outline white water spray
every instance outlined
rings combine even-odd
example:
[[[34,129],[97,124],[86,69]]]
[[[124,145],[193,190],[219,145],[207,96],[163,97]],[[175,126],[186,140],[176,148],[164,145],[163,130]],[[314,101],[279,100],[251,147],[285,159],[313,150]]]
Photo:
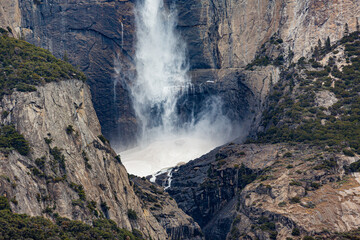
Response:
[[[134,102],[134,106],[138,119],[141,123],[143,132],[141,137],[153,140],[154,135],[159,135],[167,134],[172,131],[176,121],[175,108],[177,98],[182,90],[188,89],[191,80],[186,76],[187,71],[185,57],[185,45],[178,41],[178,36],[174,33],[175,25],[175,12],[164,10],[163,0],[146,0],[137,7],[136,23],[137,31],[136,64],[138,77],[132,89]]]
[[[137,43],[136,48],[136,59],[137,77],[132,86],[130,85],[135,111],[142,130],[139,142],[139,146],[121,153],[122,160],[127,169],[131,173],[142,176],[150,175],[162,169],[174,166],[180,162],[185,162],[200,156],[231,139],[235,135],[229,120],[221,114],[221,100],[214,98],[200,115],[199,120],[190,122],[179,127],[179,121],[176,111],[177,99],[191,89],[191,81],[187,74],[187,68],[184,42],[175,30],[176,22],[176,12],[165,8],[162,0],[145,0],[137,5],[136,18]]]

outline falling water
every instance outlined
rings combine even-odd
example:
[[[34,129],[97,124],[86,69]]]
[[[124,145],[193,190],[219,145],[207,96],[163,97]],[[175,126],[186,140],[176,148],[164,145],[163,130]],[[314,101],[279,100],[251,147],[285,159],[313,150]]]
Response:
[[[187,89],[190,84],[190,79],[186,76],[187,71],[185,57],[185,46],[178,40],[179,38],[174,31],[175,27],[175,11],[165,11],[162,0],[146,0],[138,6],[136,18],[137,22],[137,40],[136,55],[137,79],[132,89],[135,110],[142,127],[142,138],[153,139],[154,135],[158,135],[169,134],[174,128],[177,118],[175,111],[176,101],[181,91]]]
[[[191,90],[191,81],[187,74],[188,70],[185,51],[186,47],[180,35],[175,31],[176,21],[176,11],[166,8],[162,0],[145,0],[137,4],[136,15],[136,30],[137,34],[136,55],[136,61],[137,77],[130,87],[135,111],[142,130],[138,141],[139,146],[121,153],[123,162],[129,172],[135,174],[143,176],[152,174],[162,169],[174,166],[180,162],[185,162],[200,156],[205,153],[229,140],[234,132],[228,119],[221,114],[221,100],[217,98],[212,99],[197,121],[191,121],[187,123],[181,123],[176,112],[176,105],[179,98]]]

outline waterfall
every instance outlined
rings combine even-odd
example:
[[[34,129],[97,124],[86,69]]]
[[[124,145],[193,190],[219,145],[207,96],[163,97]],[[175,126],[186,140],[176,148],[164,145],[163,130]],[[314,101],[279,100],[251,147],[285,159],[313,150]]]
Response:
[[[175,16],[175,12],[164,8],[163,0],[146,0],[139,4],[136,13],[137,44],[136,46],[136,58],[137,78],[131,89],[134,101],[134,107],[139,121],[142,127],[142,138],[152,139],[156,135],[168,134],[174,131],[177,121],[177,117],[175,113],[175,108],[177,99],[181,92],[187,89],[190,84],[190,80],[187,76],[187,69],[185,57],[185,45],[181,42],[179,37],[174,31],[176,23]]]
[[[144,0],[138,2],[136,8],[136,31],[137,35],[136,52],[136,64],[137,76],[129,87],[138,123],[142,129],[138,142],[138,147],[120,153],[124,164],[129,172],[137,175],[144,176],[152,174],[160,170],[175,166],[180,162],[185,162],[195,158],[230,140],[235,132],[230,122],[222,113],[222,101],[217,97],[209,98],[196,120],[192,118],[185,123],[180,120],[176,109],[178,100],[187,96],[188,91],[191,91],[191,80],[188,75],[188,67],[186,59],[186,47],[185,42],[176,30],[176,12],[172,7],[168,8],[164,6],[163,0]]]

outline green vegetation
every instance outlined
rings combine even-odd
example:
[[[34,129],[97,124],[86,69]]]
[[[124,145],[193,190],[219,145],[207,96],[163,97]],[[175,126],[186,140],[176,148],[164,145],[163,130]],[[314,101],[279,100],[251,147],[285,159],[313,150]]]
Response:
[[[349,169],[351,172],[360,172],[360,160],[359,160],[355,162],[350,164]]]
[[[122,163],[121,160],[120,154],[119,156],[118,154],[115,158],[118,163]]]
[[[355,155],[353,151],[347,149],[343,149],[343,151],[344,155],[352,157],[356,156]]]
[[[314,168],[314,170],[321,170],[325,169],[329,170],[337,167],[338,165],[336,159],[332,158],[328,159],[330,160],[325,160],[320,164],[316,165]]]
[[[86,224],[80,221],[75,221],[60,217],[56,214],[53,214],[55,218],[55,223],[54,223],[47,219],[42,217],[33,217],[23,214],[16,214],[11,211],[9,203],[6,197],[0,196],[0,239],[36,239],[40,240],[51,239],[95,239],[109,239],[113,240],[117,239],[126,240],[128,239],[133,240],[144,239],[139,236],[139,232],[132,233],[126,230],[117,227],[114,221],[106,219],[100,219],[94,220],[92,226]]]
[[[70,188],[71,188],[78,194],[79,198],[80,199],[84,201],[86,201],[86,197],[84,189],[82,185],[80,184],[76,184],[72,182],[69,184]]]
[[[98,137],[104,144],[108,144],[109,142],[110,141],[106,139],[103,135],[99,135]]]
[[[344,152],[344,154],[351,156],[353,152],[360,153],[360,97],[358,93],[360,92],[360,41],[359,32],[355,32],[345,37],[334,45],[329,47],[329,40],[327,40],[325,46],[317,46],[319,58],[330,52],[339,45],[344,45],[346,57],[349,63],[341,69],[337,69],[334,58],[330,58],[327,66],[323,67],[316,62],[316,59],[311,59],[308,64],[304,59],[300,59],[297,65],[294,64],[282,72],[280,82],[274,86],[268,100],[268,105],[267,109],[263,114],[262,124],[265,128],[264,132],[259,133],[255,139],[249,139],[248,142],[269,143],[277,143],[281,142],[294,143],[303,143],[325,147],[329,151]],[[338,100],[335,104],[328,108],[318,106],[316,102],[316,93],[326,90],[334,94]],[[313,71],[313,67],[318,68]]]
[[[85,80],[85,75],[81,72],[77,70],[70,64],[56,58],[47,50],[35,46],[24,41],[7,36],[7,31],[3,29],[0,39],[0,98],[5,94],[11,94],[15,87],[18,91],[28,92],[26,91],[36,91],[36,85],[41,85],[48,82],[59,81],[65,79],[76,79]]]
[[[316,239],[310,236],[306,236],[302,238],[304,239],[302,240],[314,240]]]
[[[35,160],[35,164],[42,170],[44,170],[45,166],[45,162],[46,158],[44,156],[40,158],[38,158]]]
[[[28,143],[22,135],[16,131],[15,127],[11,125],[5,125],[0,127],[0,148],[5,149],[3,150],[10,149],[14,149],[18,151],[21,155],[28,155],[30,151],[30,148]]]
[[[293,204],[300,203],[301,202],[301,198],[299,197],[292,197],[294,198],[290,198],[289,201],[292,205]]]
[[[293,228],[292,233],[291,232],[292,236],[300,236],[300,230],[297,228]]]
[[[298,181],[293,180],[288,184],[291,186],[302,186],[302,183]]]
[[[53,157],[56,162],[58,163],[60,168],[65,171],[66,167],[65,162],[65,157],[61,152],[61,150],[57,147],[53,147],[55,148],[50,148],[50,153]]]
[[[69,135],[73,133],[74,131],[74,129],[72,125],[68,125],[66,128],[66,133]]]
[[[277,239],[278,232],[276,231],[276,227],[275,223],[271,221],[266,217],[261,217],[258,219],[258,223],[260,226],[259,228],[264,231],[267,231],[269,234],[270,239]]]
[[[127,213],[130,220],[137,220],[138,217],[136,213],[133,209],[129,209]]]
[[[247,71],[248,70],[253,70],[254,65],[255,66],[267,66],[273,64],[271,65],[279,66],[283,65],[283,64],[285,60],[283,55],[278,55],[275,59],[272,57],[267,55],[267,48],[275,47],[274,46],[274,44],[279,50],[279,46],[275,45],[279,45],[283,43],[283,40],[274,35],[270,39],[270,40],[262,45],[254,60],[246,66]],[[289,57],[291,58],[294,54],[290,52]]]
[[[82,156],[84,160],[85,166],[87,169],[92,169],[92,167],[89,163],[89,157],[88,159],[87,155],[85,151],[82,151]]]

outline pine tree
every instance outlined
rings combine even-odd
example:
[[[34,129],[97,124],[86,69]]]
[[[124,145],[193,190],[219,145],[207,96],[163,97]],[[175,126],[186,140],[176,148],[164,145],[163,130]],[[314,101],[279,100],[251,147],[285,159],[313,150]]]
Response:
[[[325,46],[326,50],[330,51],[331,49],[331,43],[329,35],[325,42]]]
[[[318,41],[318,49],[320,50],[322,47],[322,43],[320,39]]]
[[[313,57],[316,59],[314,60],[318,60],[319,54],[319,50],[318,46],[315,46],[313,54]]]
[[[344,32],[344,36],[348,36],[349,34],[349,28],[347,23],[346,22]]]

